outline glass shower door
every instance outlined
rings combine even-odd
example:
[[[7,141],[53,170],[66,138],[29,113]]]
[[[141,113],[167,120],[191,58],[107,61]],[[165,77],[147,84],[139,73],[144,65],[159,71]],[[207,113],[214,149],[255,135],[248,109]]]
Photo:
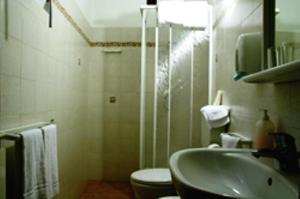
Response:
[[[201,31],[185,28],[181,26],[166,24],[158,24],[151,26],[146,24],[144,39],[143,44],[154,44],[141,49],[145,52],[142,58],[142,70],[144,67],[144,76],[141,80],[144,84],[144,90],[141,88],[141,94],[144,94],[144,105],[142,104],[141,115],[144,119],[141,123],[144,127],[144,131],[140,133],[141,138],[140,143],[141,152],[140,156],[141,160],[141,168],[161,168],[168,167],[169,156],[176,151],[194,146],[200,146],[199,136],[200,138],[200,107],[207,104],[207,78],[208,54],[208,46],[201,41],[202,45],[197,45],[198,39],[196,35],[201,36]],[[193,55],[197,52],[197,56]]]

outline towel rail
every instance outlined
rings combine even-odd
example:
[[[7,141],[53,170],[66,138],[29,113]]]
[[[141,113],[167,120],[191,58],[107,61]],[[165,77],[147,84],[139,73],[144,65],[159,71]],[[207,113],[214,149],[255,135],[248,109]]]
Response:
[[[0,133],[0,140],[17,140],[21,138],[21,135],[18,133],[22,133],[20,132],[35,128],[40,128],[47,125],[52,124],[54,123],[54,119],[51,119],[50,122],[42,122],[28,125],[15,128],[5,130],[1,130]]]

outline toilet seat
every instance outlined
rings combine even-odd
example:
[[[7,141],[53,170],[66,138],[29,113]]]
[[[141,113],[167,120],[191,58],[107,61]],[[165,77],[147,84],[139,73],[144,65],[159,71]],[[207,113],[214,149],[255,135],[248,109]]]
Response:
[[[157,199],[161,197],[178,195],[177,194],[175,188],[172,182],[171,173],[169,169],[165,169],[161,168],[162,169],[145,169],[137,171],[131,174],[131,184],[135,194],[136,199]]]
[[[172,185],[172,181],[171,174],[169,170],[170,169],[146,169],[142,170],[136,171],[135,172],[131,174],[131,180],[136,183],[141,184],[148,185],[161,186]]]

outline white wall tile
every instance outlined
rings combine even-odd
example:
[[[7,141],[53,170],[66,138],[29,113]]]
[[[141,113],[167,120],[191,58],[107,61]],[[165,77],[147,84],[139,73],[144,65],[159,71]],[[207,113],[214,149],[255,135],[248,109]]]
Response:
[[[1,75],[1,102],[1,114],[0,114],[3,118],[3,116],[7,117],[18,116],[20,113],[21,106],[20,105],[21,100],[20,96],[21,84],[20,79],[16,77],[12,77],[3,75]]]
[[[261,31],[262,23],[262,12],[261,1],[236,1],[238,2],[231,12],[226,14],[219,22],[216,26],[213,33],[215,42],[214,50],[214,55],[218,54],[218,62],[214,62],[214,72],[215,76],[214,87],[214,93],[221,88],[225,94],[224,98],[225,104],[232,106],[232,116],[231,131],[239,131],[246,135],[255,139],[255,123],[261,117],[260,108],[265,108],[269,110],[271,119],[277,127],[278,131],[288,132],[296,136],[299,149],[300,148],[299,141],[294,129],[299,129],[299,113],[298,109],[300,101],[297,94],[299,89],[299,82],[274,85],[275,84],[247,84],[241,81],[235,83],[232,79],[234,72],[234,64],[235,66],[234,56],[235,44],[239,35],[244,32],[257,32]],[[215,8],[215,15],[218,15],[220,9],[222,9],[222,3],[226,2],[221,0]]]
[[[89,168],[85,164],[90,156],[86,156],[85,133],[87,132],[88,114],[88,83],[87,79],[88,75],[88,54],[89,46],[83,39],[58,11],[54,5],[53,10],[53,29],[48,29],[48,18],[46,12],[38,6],[35,0],[9,0],[9,23],[8,30],[9,36],[8,40],[0,51],[0,123],[1,129],[11,128],[27,124],[50,120],[50,118],[54,118],[58,127],[58,150],[60,170],[61,188],[61,195],[57,198],[70,198],[64,196],[70,196],[75,199],[78,196],[83,184],[88,178],[86,170]],[[99,104],[92,105],[100,110],[91,112],[91,116],[100,118],[100,126],[93,127],[94,131],[97,128],[101,130],[102,118],[101,109],[102,104],[101,99]],[[78,164],[78,162],[82,162],[83,172],[76,172],[72,165]],[[99,161],[94,163],[92,160],[93,168],[100,165]],[[82,66],[76,65],[79,57],[82,61]],[[83,17],[79,11],[74,18],[78,18]],[[100,99],[102,95],[97,94],[95,99]],[[98,150],[98,144],[93,147]],[[75,2],[68,2],[69,5]],[[94,99],[93,103],[98,102]]]

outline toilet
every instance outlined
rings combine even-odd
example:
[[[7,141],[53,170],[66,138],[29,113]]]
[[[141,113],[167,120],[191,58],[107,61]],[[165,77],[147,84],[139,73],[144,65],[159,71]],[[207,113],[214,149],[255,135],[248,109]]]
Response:
[[[172,182],[171,174],[169,169],[161,168],[163,169],[145,169],[133,172],[131,175],[131,184],[135,194],[136,199],[157,199],[161,197],[168,196],[176,196],[177,194]]]

